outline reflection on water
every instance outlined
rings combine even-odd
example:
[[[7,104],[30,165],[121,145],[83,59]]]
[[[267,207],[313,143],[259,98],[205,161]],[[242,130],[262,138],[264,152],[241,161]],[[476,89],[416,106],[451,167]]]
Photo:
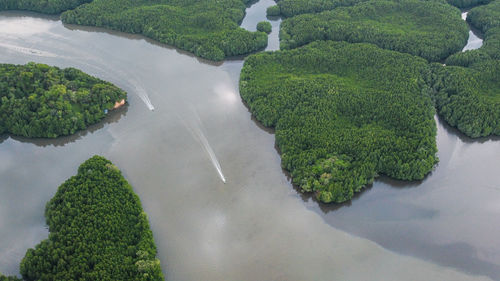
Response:
[[[447,252],[450,259],[469,257],[463,254],[466,248],[476,251],[478,259],[498,265],[498,240],[495,219],[499,217],[498,191],[489,188],[499,181],[492,169],[498,166],[498,141],[468,144],[440,129],[440,155],[442,161],[433,175],[417,187],[400,190],[378,181],[349,207],[325,214],[308,210],[315,202],[304,204],[280,168],[280,158],[274,147],[274,135],[256,125],[238,96],[238,80],[242,60],[233,60],[218,64],[208,64],[176,50],[155,45],[140,37],[130,40],[129,35],[105,33],[98,29],[72,30],[66,28],[58,21],[33,17],[27,29],[48,24],[42,33],[14,36],[0,32],[0,42],[57,53],[59,57],[41,57],[28,54],[0,51],[0,61],[11,63],[41,62],[62,67],[72,66],[118,85],[129,93],[129,108],[117,117],[119,122],[102,122],[102,128],[58,145],[50,141],[46,145],[6,138],[0,146],[0,271],[7,274],[18,274],[18,265],[26,250],[47,237],[43,215],[45,203],[52,197],[60,184],[75,173],[79,164],[95,154],[103,155],[115,163],[133,186],[149,216],[163,270],[169,280],[474,280],[491,280],[477,275],[469,275],[452,268],[393,253],[368,240],[350,235],[327,224],[332,217],[341,222],[335,225],[359,236],[369,237],[384,247],[404,252],[394,245],[431,241],[436,245],[463,250]],[[204,149],[178,119],[191,123],[196,122],[190,107],[195,109],[203,123],[204,133],[228,180],[226,184],[221,181]],[[141,84],[155,106],[154,112],[148,109],[137,93],[130,78]],[[0,12],[0,24],[19,25],[26,17]],[[400,237],[387,245],[381,237]],[[251,7],[263,9],[259,2]],[[273,21],[273,34],[278,32]],[[470,269],[453,263],[462,270]],[[257,24],[243,21],[252,27]],[[272,45],[277,48],[277,39]]]
[[[405,182],[382,177],[376,180],[374,184],[348,203],[338,206],[319,204],[309,197],[302,197],[307,206],[320,214],[329,224],[359,236],[376,242],[386,248],[405,254],[420,257],[443,265],[456,267],[468,272],[487,275],[494,279],[500,277],[500,246],[497,235],[500,231],[500,208],[496,207],[500,200],[500,176],[497,171],[500,166],[500,137],[470,139],[439,119],[437,140],[440,162],[433,172],[422,181],[416,182]]]

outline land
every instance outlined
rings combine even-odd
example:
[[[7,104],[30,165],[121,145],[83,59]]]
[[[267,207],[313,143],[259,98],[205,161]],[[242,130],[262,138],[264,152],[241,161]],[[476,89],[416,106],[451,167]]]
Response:
[[[319,200],[326,202],[343,202],[350,199],[380,173],[399,179],[408,180],[422,179],[433,167],[436,162],[436,130],[430,84],[431,72],[429,65],[424,59],[406,54],[385,50],[370,44],[352,44],[344,42],[320,41],[296,49],[251,55],[245,62],[240,79],[240,93],[254,115],[263,125],[276,128],[276,142],[282,154],[282,166],[290,172],[293,180],[303,191],[314,192]]]
[[[436,93],[436,104],[439,114],[451,125],[455,127],[468,136],[473,137],[484,137],[492,135],[500,135],[500,24],[500,1],[494,1],[487,5],[474,8],[468,14],[467,21],[473,26],[482,32],[484,36],[484,43],[481,48],[458,53],[451,56],[446,60],[446,67],[435,66],[435,71],[437,78],[435,85]]]
[[[94,156],[79,166],[77,175],[72,177],[62,184],[53,198],[46,205],[45,215],[50,233],[49,238],[44,240],[33,249],[29,249],[21,262],[20,270],[24,281],[36,280],[141,280],[145,281],[164,280],[159,261],[156,257],[156,248],[146,215],[142,209],[140,201],[117,167],[103,157]],[[15,277],[0,277],[1,281],[22,280]]]
[[[316,14],[305,14],[286,19],[281,23],[280,44],[280,49],[289,49],[298,47],[316,40],[322,40],[345,41],[353,43],[359,43],[363,42],[375,44],[382,48],[408,53],[422,57],[430,61],[440,61],[461,50],[468,40],[468,28],[466,23],[461,19],[459,10],[445,3],[429,1],[407,0],[400,1],[371,1],[360,3],[351,7],[342,7]]]
[[[54,138],[59,136],[70,135],[102,120],[106,115],[106,110],[114,109],[116,103],[124,102],[127,96],[125,92],[112,84],[86,74],[79,70],[72,68],[61,69],[43,64],[29,63],[24,65],[0,64],[0,134],[7,133],[31,138],[36,137]]]

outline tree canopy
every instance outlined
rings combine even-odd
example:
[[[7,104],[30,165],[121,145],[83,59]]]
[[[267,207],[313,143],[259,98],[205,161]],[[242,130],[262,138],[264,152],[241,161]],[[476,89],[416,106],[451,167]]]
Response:
[[[474,8],[469,13],[467,19],[472,25],[484,33],[484,43],[482,47],[476,50],[470,50],[452,55],[446,61],[447,67],[435,66],[437,79],[435,84],[436,94],[436,104],[439,114],[451,125],[456,127],[465,134],[471,137],[480,137],[492,135],[500,135],[500,1],[494,1],[487,5]]]
[[[246,5],[251,0],[92,0],[0,0],[0,10],[28,10],[52,14],[63,12],[60,17],[64,23],[102,27],[124,32],[139,34],[192,53],[203,58],[216,61],[220,61],[227,57],[247,54],[265,48],[267,44],[267,33],[258,31],[253,33],[238,26],[244,18]]]
[[[238,26],[245,14],[246,5],[242,0],[142,0],[94,0],[92,3],[80,6],[74,10],[63,13],[61,17],[64,23],[103,27],[124,32],[142,34],[163,43],[168,44],[193,53],[200,57],[217,61],[227,57],[245,54],[265,48],[267,44],[267,34],[259,31],[251,32]]]
[[[112,109],[116,102],[126,98],[126,93],[112,84],[86,74],[79,70],[72,68],[61,69],[43,64],[29,63],[25,65],[0,64],[0,134],[7,133],[28,137],[44,137],[53,138],[64,135],[69,135],[99,121],[105,117],[105,110]]]
[[[257,30],[264,32],[268,34],[271,33],[272,29],[272,26],[270,22],[266,21],[262,21],[257,24]]]
[[[351,6],[361,2],[368,1],[366,0],[277,0],[277,5],[272,8],[268,9],[268,15],[272,16],[280,15],[284,17],[290,17],[302,14],[309,13],[318,13],[323,11],[332,10],[339,7],[347,6]]]
[[[487,5],[474,8],[468,13],[467,20],[470,24],[482,32],[484,38],[483,45],[479,49],[462,52],[457,53],[447,58],[446,63],[448,65],[463,66],[467,67],[479,62],[482,62],[493,59],[500,60],[500,1],[495,1]]]
[[[351,7],[343,7],[317,14],[306,14],[297,16],[284,20],[281,26],[280,39],[280,49],[287,49],[294,48],[316,40],[323,40],[346,41],[353,43],[365,42],[375,44],[382,48],[418,55],[430,61],[439,61],[462,49],[468,39],[468,28],[466,23],[461,19],[459,10],[441,2],[413,0],[387,1],[378,0],[360,3]]]
[[[429,84],[432,76],[428,63],[423,59],[406,54],[381,49],[374,45],[327,41],[318,41],[297,49],[255,54],[246,59],[240,78],[240,93],[254,115],[265,125],[276,128],[276,142],[282,154],[282,166],[291,172],[293,182],[308,192],[314,192],[319,200],[326,202],[342,202],[350,199],[380,173],[399,179],[410,180],[422,179],[433,167],[437,160],[436,151],[434,111]]]
[[[435,65],[437,80],[434,86],[436,91],[436,106],[439,113],[449,124],[457,128],[465,134],[471,137],[480,137],[492,135],[500,135],[500,60],[488,60],[469,67],[447,66]]]
[[[475,6],[487,4],[493,0],[447,0],[448,3],[459,8],[463,9],[473,7]]]
[[[154,281],[164,280],[159,261],[156,257],[157,251],[147,217],[143,210],[139,199],[116,166],[101,156],[94,156],[82,164],[78,169],[78,174],[72,177],[62,184],[55,195],[47,204],[45,214],[50,233],[49,238],[43,241],[33,249],[29,249],[21,263],[20,270],[24,280],[28,281],[79,280],[115,280]]]
[[[0,0],[0,10],[25,10],[43,13],[50,14],[57,14],[67,10],[73,9],[85,3],[91,2],[93,0]]]
[[[0,281],[22,281],[22,279],[20,279],[14,276],[4,276],[1,272],[0,274]]]

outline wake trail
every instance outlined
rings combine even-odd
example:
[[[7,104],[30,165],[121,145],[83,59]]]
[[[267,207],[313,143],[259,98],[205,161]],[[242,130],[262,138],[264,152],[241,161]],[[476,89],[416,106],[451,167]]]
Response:
[[[53,53],[48,52],[32,48],[28,48],[16,45],[5,43],[0,43],[0,47],[6,48],[6,49],[17,52],[25,54],[38,56],[45,57],[59,57],[59,56]]]
[[[202,126],[201,121],[195,109],[193,107],[192,110],[193,114],[196,118],[194,124],[190,126],[185,120],[178,116],[182,123],[195,139],[197,139],[202,146],[209,157],[211,162],[216,170],[223,183],[226,183],[226,179],[222,171],[222,169],[218,160],[215,153],[210,145],[208,140],[202,130]]]

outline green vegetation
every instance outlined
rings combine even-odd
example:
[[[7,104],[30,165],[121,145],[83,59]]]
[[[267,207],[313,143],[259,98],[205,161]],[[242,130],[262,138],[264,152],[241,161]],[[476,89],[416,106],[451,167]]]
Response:
[[[79,167],[77,175],[72,177],[60,186],[56,194],[47,204],[45,214],[50,233],[49,238],[43,241],[33,249],[28,250],[20,266],[21,273],[25,281],[82,280],[123,280],[145,281],[156,280],[164,280],[159,261],[156,257],[156,248],[146,215],[143,211],[139,199],[116,166],[102,157],[94,156]]]
[[[93,0],[0,0],[0,10],[25,10],[43,13],[50,14],[57,14],[67,10],[73,9],[85,3],[91,2]]]
[[[318,13],[323,11],[332,10],[339,7],[356,5],[355,4],[366,1],[367,0],[278,0],[277,3],[278,8],[272,8],[273,15],[279,14],[285,17],[291,17],[297,15],[308,13]]]
[[[190,52],[200,57],[216,61],[222,60],[227,57],[247,54],[265,48],[267,44],[267,35],[262,32],[251,32],[239,27],[245,13],[246,5],[250,0],[107,0],[0,0],[0,10],[28,10],[51,14],[65,12],[60,16],[64,23],[102,27],[124,32],[140,34],[156,40],[162,43],[168,44]]]
[[[265,48],[267,44],[267,35],[262,32],[250,32],[238,26],[244,16],[246,5],[240,0],[140,0],[96,0],[91,3],[80,6],[74,10],[63,13],[61,17],[64,23],[103,27],[124,32],[142,34],[163,43],[175,46],[181,49],[191,52],[200,57],[216,61],[231,56],[246,54]]]
[[[447,2],[452,5],[462,9],[467,8],[468,8],[479,5],[483,5],[488,3],[492,0],[448,0]]]
[[[257,24],[257,30],[263,32],[267,33],[267,34],[271,33],[272,29],[272,26],[270,22],[266,21],[262,21]]]
[[[500,4],[499,0],[486,5],[472,9],[469,13],[467,19],[471,24],[481,30],[484,34],[484,43],[482,47],[476,50],[471,50],[455,54],[446,60],[447,67],[435,66],[437,77],[435,88],[437,93],[436,98],[436,103],[439,114],[451,125],[456,127],[465,134],[471,137],[479,137],[493,135],[500,135]]]
[[[297,49],[258,54],[248,57],[241,72],[240,83],[240,93],[257,119],[266,126],[275,127],[277,144],[282,154],[282,166],[292,173],[293,182],[308,192],[315,192],[318,199],[324,202],[343,202],[351,198],[380,173],[399,179],[409,180],[422,179],[433,167],[437,161],[436,154],[434,111],[429,84],[432,76],[428,63],[423,59],[409,55],[382,49],[370,44],[352,44],[344,42],[318,41]]]
[[[487,5],[475,8],[470,11],[468,15],[467,20],[470,24],[479,29],[483,33],[484,37],[483,45],[480,49],[467,51],[458,53],[451,56],[445,61],[447,65],[463,66],[465,67],[470,66],[476,63],[487,61],[493,59],[500,60],[500,1],[496,1]]]
[[[440,65],[435,65],[437,78],[435,85],[436,95],[436,104],[439,114],[451,125],[457,128],[465,134],[471,137],[479,137],[493,135],[500,135],[500,60],[490,60],[479,63],[467,68],[452,66],[443,67]]]
[[[474,8],[469,12],[467,20],[474,26],[481,30],[483,32],[487,32],[489,29],[500,26],[500,1],[494,1],[487,5],[482,6]]]
[[[277,5],[272,7],[272,11],[268,10],[268,15],[280,15],[286,17],[290,17],[302,14],[311,13],[317,13],[335,9],[339,7],[344,7],[351,6],[370,0],[277,0]],[[461,9],[486,4],[493,0],[449,0],[445,1],[439,0],[421,0],[424,1],[428,1],[444,3],[448,3]],[[397,2],[400,0],[395,0],[393,1]],[[273,13],[269,14],[269,11]]]
[[[0,281],[21,281],[23,280],[16,277],[10,276],[5,276],[1,274],[3,273],[0,273]]]
[[[467,41],[468,35],[467,24],[461,19],[459,10],[443,3],[416,0],[384,1],[379,0],[361,3],[351,7],[344,7],[316,14],[306,14],[284,20],[281,26],[280,39],[280,49],[291,49],[308,43],[317,40],[347,41],[352,43],[365,42],[375,44],[382,48],[418,55],[430,61],[439,61],[462,49]]]
[[[271,6],[267,8],[266,13],[267,16],[279,16],[280,14],[280,9],[278,5],[273,5],[275,6]]]
[[[106,115],[104,111],[112,108],[116,102],[126,98],[126,93],[112,84],[88,75],[74,68],[61,69],[56,67],[52,67],[42,64],[29,63],[25,65],[0,64],[0,134],[7,133],[28,137],[43,137],[54,138],[58,136],[71,134],[103,119]]]

